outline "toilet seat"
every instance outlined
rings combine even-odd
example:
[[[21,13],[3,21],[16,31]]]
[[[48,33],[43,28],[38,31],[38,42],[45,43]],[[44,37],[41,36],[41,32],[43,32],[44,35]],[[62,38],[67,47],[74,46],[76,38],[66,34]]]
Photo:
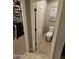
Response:
[[[48,32],[47,31],[46,36],[51,37],[53,33],[54,32]]]

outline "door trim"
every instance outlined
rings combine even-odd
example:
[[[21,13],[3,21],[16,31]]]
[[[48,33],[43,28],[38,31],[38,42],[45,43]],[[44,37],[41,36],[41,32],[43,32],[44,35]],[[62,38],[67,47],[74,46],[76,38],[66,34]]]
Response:
[[[30,4],[31,14],[31,25],[32,29],[31,27],[32,31],[32,50],[35,51],[35,14],[34,9],[37,7],[35,2],[32,0],[30,0]]]
[[[27,19],[25,5],[26,7],[25,3],[25,0],[21,0],[21,4],[22,16],[23,22],[24,34],[25,39],[26,51],[29,52],[29,44],[28,37],[27,24]]]
[[[60,19],[61,14],[64,1],[65,0],[59,0],[58,3],[57,15],[56,19],[55,30],[54,35],[52,39],[51,45],[50,58],[51,59],[53,58],[55,47],[55,45],[57,41],[56,41],[58,30]]]

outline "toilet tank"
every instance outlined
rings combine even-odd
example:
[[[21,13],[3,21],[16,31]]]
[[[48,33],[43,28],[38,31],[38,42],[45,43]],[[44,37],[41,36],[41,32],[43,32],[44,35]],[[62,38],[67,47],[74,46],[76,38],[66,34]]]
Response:
[[[49,26],[49,31],[52,32],[54,31],[54,27],[53,26]]]

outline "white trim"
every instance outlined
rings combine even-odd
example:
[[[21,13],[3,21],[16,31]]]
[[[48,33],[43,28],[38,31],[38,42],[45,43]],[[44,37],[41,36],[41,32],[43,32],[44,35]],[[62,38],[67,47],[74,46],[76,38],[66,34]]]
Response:
[[[33,51],[35,51],[35,14],[34,13],[35,3],[32,3],[35,1],[31,0],[30,0],[30,4],[31,12],[31,21],[32,33],[32,43]]]
[[[22,14],[23,23],[24,29],[24,34],[26,47],[26,51],[28,52],[29,51],[29,47],[28,36],[27,25],[27,21],[26,12],[25,5],[26,7],[25,2],[25,0],[21,0],[21,4]]]

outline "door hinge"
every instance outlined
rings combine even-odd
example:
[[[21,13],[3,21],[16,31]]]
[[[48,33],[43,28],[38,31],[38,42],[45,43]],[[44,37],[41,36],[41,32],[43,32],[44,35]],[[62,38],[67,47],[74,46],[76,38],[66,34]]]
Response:
[[[36,31],[37,31],[36,27],[35,30]]]
[[[34,9],[35,13],[37,10],[38,9]]]
[[[34,44],[37,45],[37,43]]]

